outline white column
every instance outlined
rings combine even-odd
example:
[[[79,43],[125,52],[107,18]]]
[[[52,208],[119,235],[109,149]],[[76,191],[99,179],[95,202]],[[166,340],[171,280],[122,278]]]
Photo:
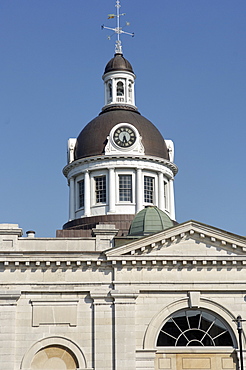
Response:
[[[109,187],[108,191],[109,207],[109,213],[115,213],[116,210],[115,209],[116,198],[115,195],[116,190],[115,181],[115,169],[113,168],[109,168]]]
[[[85,196],[84,205],[84,215],[86,216],[90,216],[90,176],[89,171],[86,171],[84,175],[84,192]]]
[[[69,180],[69,221],[75,219],[75,182],[73,177],[72,176]]]
[[[132,104],[135,105],[135,83],[133,80],[132,87]]]
[[[105,81],[104,83],[104,93],[105,101],[105,105],[107,105],[108,95],[107,83]]]
[[[164,206],[165,210],[169,210],[169,181],[165,180],[164,183]]]
[[[125,81],[125,102],[128,103],[129,103],[129,81],[127,78]]]
[[[137,177],[136,186],[136,213],[138,213],[142,208],[143,210],[143,186],[142,169],[137,168],[137,174],[136,179]]]
[[[121,79],[125,82],[123,82],[124,92],[124,96],[123,94],[124,99],[124,103],[127,103],[127,88],[128,90],[127,83],[127,79],[123,78],[125,79]]]
[[[164,181],[163,174],[164,173],[160,172],[158,174],[158,207],[163,211],[165,211],[165,206],[164,202],[165,198],[164,197]]]
[[[116,82],[114,78],[112,78],[112,102],[115,103],[116,103]]]
[[[171,179],[169,181],[169,197],[170,213],[170,218],[173,220],[175,220],[175,209],[174,192],[174,185],[173,181],[175,180]]]

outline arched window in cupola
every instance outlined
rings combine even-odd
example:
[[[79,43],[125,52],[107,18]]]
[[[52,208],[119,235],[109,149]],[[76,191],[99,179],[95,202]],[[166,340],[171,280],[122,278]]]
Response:
[[[132,82],[129,82],[128,87],[128,92],[129,102],[132,102]]]
[[[107,86],[108,88],[108,103],[111,103],[112,101],[112,83],[113,82],[109,81]]]
[[[120,82],[117,82],[117,101],[119,102],[123,102],[124,100],[124,85],[122,81],[118,81]]]

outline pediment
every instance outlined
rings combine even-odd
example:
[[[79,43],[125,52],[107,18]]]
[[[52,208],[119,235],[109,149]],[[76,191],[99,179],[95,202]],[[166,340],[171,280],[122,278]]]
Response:
[[[182,224],[177,225],[162,232],[142,238],[128,244],[109,250],[105,252],[108,260],[133,259],[137,260],[141,259],[150,260],[163,260],[190,261],[199,261],[203,264],[207,261],[225,261],[225,263],[241,260],[246,260],[246,238],[194,221],[189,221]]]

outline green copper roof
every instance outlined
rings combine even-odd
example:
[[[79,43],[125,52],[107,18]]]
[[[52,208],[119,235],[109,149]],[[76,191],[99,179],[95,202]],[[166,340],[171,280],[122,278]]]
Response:
[[[164,230],[173,226],[174,226],[174,223],[166,213],[162,211],[156,206],[148,206],[142,210],[137,214],[133,220],[130,228],[129,235],[133,236],[142,235],[146,235],[156,233]]]

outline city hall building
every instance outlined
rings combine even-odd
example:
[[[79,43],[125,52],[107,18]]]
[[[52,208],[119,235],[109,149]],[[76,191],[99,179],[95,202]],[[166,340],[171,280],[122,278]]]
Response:
[[[119,42],[114,57],[107,63],[103,76],[105,91],[105,104],[100,114],[86,125],[76,139],[69,139],[67,163],[63,171],[69,185],[69,220],[57,234],[56,238],[36,238],[34,232],[28,231],[26,238],[17,224],[0,224],[0,370],[73,370],[77,369],[98,370],[220,370],[239,369],[239,345],[236,321],[237,315],[246,318],[246,238],[196,221],[175,222],[174,178],[178,170],[174,162],[174,147],[172,141],[166,140],[153,124],[140,113],[135,105],[135,75],[131,64],[123,56]]]

